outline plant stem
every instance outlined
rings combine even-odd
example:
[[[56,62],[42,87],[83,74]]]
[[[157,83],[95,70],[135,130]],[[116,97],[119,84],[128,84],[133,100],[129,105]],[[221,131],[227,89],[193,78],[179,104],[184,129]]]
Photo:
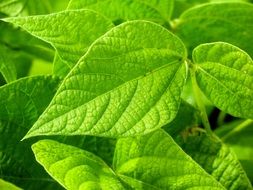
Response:
[[[205,105],[203,104],[202,95],[197,83],[195,73],[195,68],[194,70],[193,65],[191,65],[191,67],[190,71],[192,84],[194,96],[195,100],[197,104],[198,109],[199,109],[202,122],[203,126],[204,126],[207,133],[207,134],[212,135],[212,131],[208,118],[206,111]]]
[[[253,120],[249,119],[246,120],[231,130],[231,131],[221,138],[224,142],[225,141],[231,136],[237,132],[245,128],[251,124],[253,124]]]
[[[224,125],[223,124],[226,117],[226,112],[221,111],[218,116],[217,122],[218,126]]]

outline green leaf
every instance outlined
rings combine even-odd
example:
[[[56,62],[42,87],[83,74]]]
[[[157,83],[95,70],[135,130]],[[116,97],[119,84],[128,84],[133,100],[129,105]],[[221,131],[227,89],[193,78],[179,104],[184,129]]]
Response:
[[[244,121],[240,120],[235,120],[237,121],[230,122],[225,125],[222,126],[215,131],[219,136],[222,140],[225,143],[234,151],[237,157],[241,163],[248,176],[252,183],[253,181],[253,172],[252,174],[253,168],[253,122],[248,122],[248,120]]]
[[[0,44],[0,72],[8,83],[12,81],[16,80],[17,75],[16,70],[16,68],[14,64],[14,60],[12,54],[13,53],[12,51],[8,51],[8,47],[7,49],[4,45]]]
[[[38,187],[43,189],[50,188],[56,188],[55,183],[49,179],[45,172],[41,172],[41,169],[33,159],[33,155],[30,149],[31,141],[22,142],[20,141],[49,103],[55,92],[59,81],[57,78],[49,76],[36,76],[38,77],[24,78],[0,87],[0,140],[0,165],[1,167],[0,178],[10,181],[25,189],[38,189]]]
[[[12,184],[1,179],[0,180],[0,189],[3,190],[21,190],[21,189]]]
[[[204,44],[199,46],[194,50],[193,54],[193,58],[196,78],[199,87],[209,100],[216,106],[223,111],[237,117],[248,118],[253,118],[253,100],[252,102],[253,94],[253,62],[249,55],[244,52],[238,48],[232,45],[226,43],[218,42],[216,43]]]
[[[70,70],[77,62],[80,58],[83,55],[87,52],[88,48],[95,40],[106,32],[114,26],[110,21],[103,17],[93,11],[87,10],[74,10],[70,11],[65,11],[47,15],[43,15],[26,17],[8,18],[4,21],[10,22],[19,26],[31,33],[33,35],[51,44],[56,50],[58,55],[61,60],[60,64],[58,59],[57,63],[61,65],[57,67],[65,67],[64,75],[66,75]]]
[[[174,5],[173,17],[176,18],[177,18],[186,10],[197,5],[209,2],[209,0],[175,0]]]
[[[0,12],[2,12],[9,16],[26,15],[46,14],[51,12],[63,10],[67,6],[68,0],[53,0],[55,1],[48,0],[44,0],[39,2],[36,0],[0,0]]]
[[[124,189],[122,184],[112,170],[98,157],[86,151],[77,148],[72,146],[62,144],[55,141],[49,140],[41,140],[33,145],[32,149],[38,162],[43,165],[47,172],[54,178],[64,187],[67,189],[72,190],[81,189],[79,190],[102,189]]]
[[[190,128],[198,125],[200,116],[200,112],[194,107],[188,103],[186,101],[182,100],[177,114],[174,120],[170,123],[164,126],[163,129],[165,130],[173,137],[179,133],[183,130],[187,128]]]
[[[111,137],[128,136],[148,133],[172,121],[176,116],[180,103],[180,95],[186,78],[187,70],[184,61],[187,57],[185,48],[181,41],[175,36],[164,28],[151,22],[143,21],[131,21],[114,28],[96,41],[90,48],[88,52],[65,79],[49,106],[32,128],[28,133],[25,138],[41,135],[90,135]]]
[[[219,0],[175,0],[174,7],[173,16],[174,18],[178,18],[182,13],[192,7],[198,6],[205,3],[212,2],[212,3],[214,2],[219,3],[223,2],[221,3],[228,2],[249,2],[249,0],[221,0],[223,1]]]
[[[1,38],[0,39],[0,43],[5,44],[8,48],[12,50],[13,54],[16,52],[15,54],[22,53],[26,55],[29,59],[31,59],[35,57],[41,59],[51,62],[53,59],[54,54],[54,50],[52,49],[51,45],[30,35],[30,34],[22,30],[19,29],[21,28],[14,27],[9,23],[4,22],[0,19],[0,34]],[[17,66],[20,63],[16,63]]]
[[[182,150],[167,133],[161,130],[155,132],[141,137],[119,139],[117,143],[114,159],[114,167],[117,174],[128,176],[154,187],[149,189],[203,189],[201,190],[210,189],[225,189],[213,177],[208,174],[186,154]]]
[[[58,85],[59,79],[53,77],[36,76],[38,77],[33,77],[21,79],[0,88],[0,95],[1,99],[0,104],[0,163],[1,168],[0,177],[1,177],[14,183],[25,189],[59,189],[55,182],[47,176],[43,169],[38,166],[30,149],[31,145],[38,140],[38,138],[21,142],[20,140],[29,129],[49,103],[55,92]],[[115,140],[113,139],[83,136],[76,136],[74,137],[54,137],[57,141],[64,142],[79,147],[85,147],[85,149],[97,154],[103,158],[107,163],[111,165],[115,146]]]
[[[34,59],[32,63],[32,65],[29,71],[28,75],[30,76],[43,75],[47,75],[52,74],[53,66],[51,63],[38,59]]]
[[[224,0],[221,2],[250,2],[250,0]],[[214,2],[219,3],[222,1],[218,0],[210,0],[210,2]]]
[[[61,59],[61,58],[58,54],[56,51],[53,64],[53,73],[57,76],[61,77],[61,78],[66,76],[69,73],[70,69],[69,65]]]
[[[203,169],[214,177],[218,181],[228,190],[233,190],[240,189],[251,190],[252,187],[246,174],[238,160],[235,154],[231,151],[229,147],[222,143],[220,139],[215,136],[210,137],[203,133],[200,135],[189,136],[185,142],[181,146],[185,152],[193,158]]]
[[[0,118],[6,121],[10,120],[15,123],[20,125],[23,124],[23,126],[31,125],[32,122],[34,122],[43,111],[54,94],[58,85],[59,81],[56,77],[46,76],[36,76],[38,77],[25,78],[21,79],[9,84],[0,87],[1,98],[0,103]],[[30,112],[33,110],[35,110],[33,118],[31,117]],[[27,123],[29,120],[31,123]],[[26,121],[26,123],[22,122]],[[28,116],[28,118],[25,117]]]
[[[69,4],[68,9],[81,9],[85,8],[94,10],[104,15],[110,19],[115,22],[141,19],[142,20],[147,20],[160,23],[168,22],[172,13],[174,1],[172,0],[123,0],[125,1],[119,0],[96,0],[98,1],[90,0],[71,0]]]
[[[227,42],[235,45],[248,52],[253,57],[253,50],[252,46],[253,42],[252,34],[253,28],[253,5],[249,3],[229,2],[231,3],[214,3],[206,4],[192,8],[182,14],[176,24],[175,29],[176,34],[182,39],[190,50],[194,49],[198,45],[204,43],[219,41]]]

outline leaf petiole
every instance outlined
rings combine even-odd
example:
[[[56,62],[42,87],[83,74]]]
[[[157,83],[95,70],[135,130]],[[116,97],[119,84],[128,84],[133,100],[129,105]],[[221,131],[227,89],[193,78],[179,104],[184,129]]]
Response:
[[[208,135],[212,136],[212,131],[208,118],[206,111],[205,104],[204,106],[203,101],[201,97],[202,96],[196,80],[195,71],[194,65],[189,60],[187,61],[190,69],[190,73],[192,84],[193,92],[196,103],[198,108],[200,112],[200,115],[202,123]]]
[[[228,133],[223,137],[221,138],[223,142],[225,141],[234,134],[240,131],[241,130],[242,130],[246,127],[252,124],[253,124],[253,120],[249,119],[248,119],[244,121],[240,124],[234,128]]]

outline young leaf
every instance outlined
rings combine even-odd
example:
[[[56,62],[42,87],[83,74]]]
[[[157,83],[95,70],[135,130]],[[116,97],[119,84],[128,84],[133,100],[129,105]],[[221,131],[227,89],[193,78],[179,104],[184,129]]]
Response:
[[[126,21],[129,20],[135,20],[139,19],[143,20],[147,20],[160,23],[168,22],[172,13],[174,1],[172,0],[123,0],[125,1],[119,0],[105,0],[107,1],[101,0],[94,1],[88,0],[71,0],[68,6],[68,9],[81,9],[85,8],[94,10],[104,15],[112,20],[112,21],[116,22],[120,20]]]
[[[251,190],[252,187],[247,176],[237,158],[235,154],[224,144],[215,136],[211,137],[204,134],[198,136],[189,136],[184,144],[181,145],[184,151],[189,155],[199,164],[210,174],[218,181],[228,190],[233,190],[240,189]]]
[[[235,45],[248,52],[253,57],[253,50],[252,46],[253,42],[252,34],[253,28],[253,5],[249,3],[231,2],[226,3],[214,3],[206,4],[190,9],[181,15],[175,27],[176,34],[186,43],[187,47],[191,50],[198,45],[204,43],[218,41],[222,41],[230,43]]]
[[[31,33],[33,35],[51,44],[56,50],[59,57],[63,63],[61,66],[67,67],[64,72],[65,76],[72,67],[73,67],[83,54],[85,54],[87,50],[91,43],[110,29],[114,26],[110,21],[103,17],[93,11],[87,10],[73,10],[71,11],[65,11],[48,15],[44,15],[25,17],[8,18],[3,20],[10,22],[19,26]]]
[[[12,55],[12,51],[8,51],[10,50],[4,46],[5,45],[0,44],[0,73],[2,74],[6,81],[8,83],[12,81],[16,80],[17,75],[16,70],[16,68],[14,64],[14,60]]]
[[[134,21],[125,23],[114,28],[95,42],[91,47],[88,52],[65,79],[48,108],[46,110],[28,133],[25,138],[40,135],[92,135],[112,137],[127,136],[141,134],[145,134],[163,126],[173,120],[177,113],[180,103],[180,95],[186,78],[187,70],[184,61],[187,57],[185,48],[181,41],[175,36],[164,28],[148,21]]]
[[[115,189],[119,190],[124,188],[120,181],[111,169],[98,157],[86,151],[79,149],[75,147],[59,143],[55,141],[49,140],[41,140],[33,145],[32,149],[38,162],[43,165],[47,172],[63,186],[67,189],[71,190],[82,189],[80,190],[99,189]]]
[[[153,189],[203,189],[201,190],[210,189],[225,189],[221,184],[216,181],[213,177],[208,174],[186,154],[181,149],[165,131],[159,130],[155,132],[141,137],[119,139],[117,143],[114,159],[114,167],[117,174],[123,175],[134,178],[147,184],[154,187]]]
[[[193,52],[193,59],[194,63],[196,79],[199,87],[210,101],[221,110],[230,114],[237,117],[248,118],[253,118],[253,103],[252,99],[253,95],[253,62],[249,55],[244,52],[238,48],[232,45],[225,43],[219,42],[215,42],[217,43],[204,44],[197,47]]]

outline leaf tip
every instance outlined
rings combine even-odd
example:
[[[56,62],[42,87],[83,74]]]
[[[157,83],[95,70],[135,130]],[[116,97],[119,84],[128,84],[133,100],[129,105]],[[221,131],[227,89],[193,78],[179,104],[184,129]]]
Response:
[[[7,17],[9,18],[1,18],[0,20],[8,23],[12,23],[14,19],[11,17]]]
[[[9,18],[4,18],[0,19],[1,21],[12,24],[17,26],[21,26],[20,25],[22,22],[21,16],[20,18],[16,17],[7,17]]]
[[[28,133],[20,140],[23,141],[35,136],[33,133],[33,132],[28,131]]]
[[[29,136],[28,138],[26,134],[20,141],[23,141],[29,138]]]

